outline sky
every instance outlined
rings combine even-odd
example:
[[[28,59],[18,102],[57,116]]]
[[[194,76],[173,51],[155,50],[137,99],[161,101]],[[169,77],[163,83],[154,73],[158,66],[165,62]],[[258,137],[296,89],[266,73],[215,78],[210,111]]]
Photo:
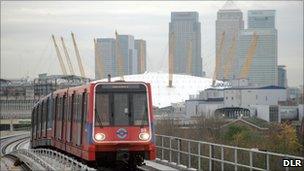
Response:
[[[58,44],[60,36],[64,37],[76,74],[80,75],[70,33],[71,31],[75,33],[80,53],[84,64],[86,75],[94,79],[94,52],[93,39],[97,37],[108,38],[115,38],[115,29],[120,34],[128,34],[132,35],[137,39],[144,39],[147,43],[147,71],[160,71],[167,72],[168,58],[168,33],[171,11],[195,11],[199,12],[199,20],[201,23],[201,37],[202,47],[203,69],[206,73],[207,77],[211,77],[214,71],[215,55],[215,23],[217,11],[223,7],[226,1],[128,1],[93,1],[87,2],[77,1],[73,2],[69,1],[64,2],[54,1],[49,1],[45,2],[39,1],[1,1],[1,78],[16,78],[27,77],[34,78],[40,73],[57,74],[61,74],[60,66],[57,58],[56,53],[51,37],[52,33],[56,36]],[[243,13],[243,19],[245,23],[245,29],[247,26],[247,11],[258,9],[272,9],[276,10],[276,27],[278,31],[278,65],[286,65],[288,82],[288,86],[298,86],[303,83],[303,1],[234,1],[234,3]]]

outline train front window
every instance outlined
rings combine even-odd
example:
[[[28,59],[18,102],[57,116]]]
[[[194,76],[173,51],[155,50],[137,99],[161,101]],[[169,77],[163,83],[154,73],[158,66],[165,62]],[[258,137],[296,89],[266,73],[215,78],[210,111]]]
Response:
[[[130,114],[129,105],[128,94],[124,93],[115,93],[113,94],[114,100],[113,98],[114,103],[113,106],[114,104],[113,110],[114,108],[112,115],[114,121],[113,125],[129,125],[130,123]]]
[[[96,91],[95,102],[95,126],[99,127],[108,126],[127,126],[129,125],[144,126],[148,125],[147,98],[146,91],[141,91],[133,92],[129,90],[127,91],[112,91]]]
[[[134,125],[148,125],[147,110],[147,99],[146,94],[141,93],[139,94],[133,94],[133,108],[132,106],[133,111],[133,115]]]
[[[95,126],[108,126],[110,123],[110,114],[111,116],[110,107],[110,99],[109,94],[97,94],[95,98],[95,116]]]

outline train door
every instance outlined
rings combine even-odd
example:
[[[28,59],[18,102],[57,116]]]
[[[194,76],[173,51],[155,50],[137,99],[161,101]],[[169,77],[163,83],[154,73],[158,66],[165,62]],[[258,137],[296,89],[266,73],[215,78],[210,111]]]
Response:
[[[62,97],[58,97],[57,111],[56,115],[57,113],[56,122],[56,139],[59,140],[61,136],[60,133],[61,135],[61,127],[60,129],[61,121],[60,122],[61,115],[61,111],[62,101]]]
[[[44,111],[44,137],[47,137],[47,128],[48,116],[49,110],[48,112],[49,104],[49,97],[48,97],[45,104]]]
[[[41,134],[41,138],[46,137],[44,136],[46,131],[44,125],[45,127],[45,117],[46,113],[45,109],[46,111],[45,107],[46,109],[46,104],[45,99],[42,103],[42,110],[41,114],[42,112],[41,121],[41,125],[42,123],[41,127],[41,131],[42,129]]]
[[[40,107],[40,116],[39,120],[40,126],[40,131],[39,129],[40,134],[39,135],[40,139],[42,139],[43,131],[43,120],[44,116],[43,118],[44,112],[43,114],[44,110],[43,111],[44,107],[44,101],[42,101],[42,103]]]
[[[63,102],[62,107],[63,107],[61,123],[62,121],[62,127],[61,125],[62,130],[61,139],[64,144],[63,148],[65,151],[66,145],[66,118],[67,110],[68,100],[67,95],[66,93],[63,97]]]
[[[36,107],[35,114],[35,138],[37,141],[38,137],[38,131],[39,127],[38,129],[39,125],[39,121],[38,123],[39,119],[39,103]]]
[[[68,115],[67,118],[68,116],[67,123],[67,142],[71,143],[72,142],[73,132],[73,122],[74,108],[74,104],[75,98],[74,100],[75,95],[75,91],[70,97],[69,95],[69,111],[67,115]]]
[[[35,132],[35,115],[36,107],[34,107],[32,111],[32,117],[31,121],[32,127],[31,138],[32,142],[34,140]]]
[[[72,143],[76,145],[77,137],[77,132],[75,131],[77,128],[77,123],[76,125],[77,120],[78,106],[78,96],[75,92],[74,94],[73,110],[72,119],[72,126],[71,124],[72,129],[71,133],[72,137]]]
[[[77,122],[76,120],[77,126],[77,131],[76,136],[77,134],[77,140],[76,145],[79,146],[81,145],[81,118],[83,111],[83,101],[82,94],[78,95],[78,104],[77,109],[78,107],[77,114]]]
[[[87,94],[86,89],[82,96],[82,109],[81,124],[81,135],[80,140],[81,140],[80,144],[87,144],[86,140],[85,136],[86,138],[86,133],[85,129],[87,114]]]
[[[53,136],[55,140],[57,136],[56,137],[57,133],[57,122],[58,108],[58,96],[56,96],[54,102],[53,109],[54,107],[53,113],[54,111],[53,122],[53,126],[54,130],[53,131]]]

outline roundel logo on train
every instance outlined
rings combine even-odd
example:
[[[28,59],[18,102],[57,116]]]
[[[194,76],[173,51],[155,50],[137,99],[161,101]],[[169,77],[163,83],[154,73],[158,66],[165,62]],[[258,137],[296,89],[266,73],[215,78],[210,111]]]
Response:
[[[117,137],[121,139],[127,138],[126,137],[128,133],[126,129],[122,128],[121,128],[117,130],[116,133]]]

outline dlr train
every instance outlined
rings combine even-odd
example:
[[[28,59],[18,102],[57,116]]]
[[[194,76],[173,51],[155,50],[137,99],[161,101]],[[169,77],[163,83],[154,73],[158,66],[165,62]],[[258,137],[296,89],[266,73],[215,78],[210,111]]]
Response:
[[[39,100],[33,107],[32,114],[31,148],[50,148],[55,149],[76,157],[84,161],[98,165],[113,163],[117,161],[123,161],[133,166],[142,164],[143,160],[154,160],[156,156],[156,150],[155,141],[151,91],[150,84],[142,82],[124,82],[126,81],[108,82],[97,81],[81,86],[58,90]]]

